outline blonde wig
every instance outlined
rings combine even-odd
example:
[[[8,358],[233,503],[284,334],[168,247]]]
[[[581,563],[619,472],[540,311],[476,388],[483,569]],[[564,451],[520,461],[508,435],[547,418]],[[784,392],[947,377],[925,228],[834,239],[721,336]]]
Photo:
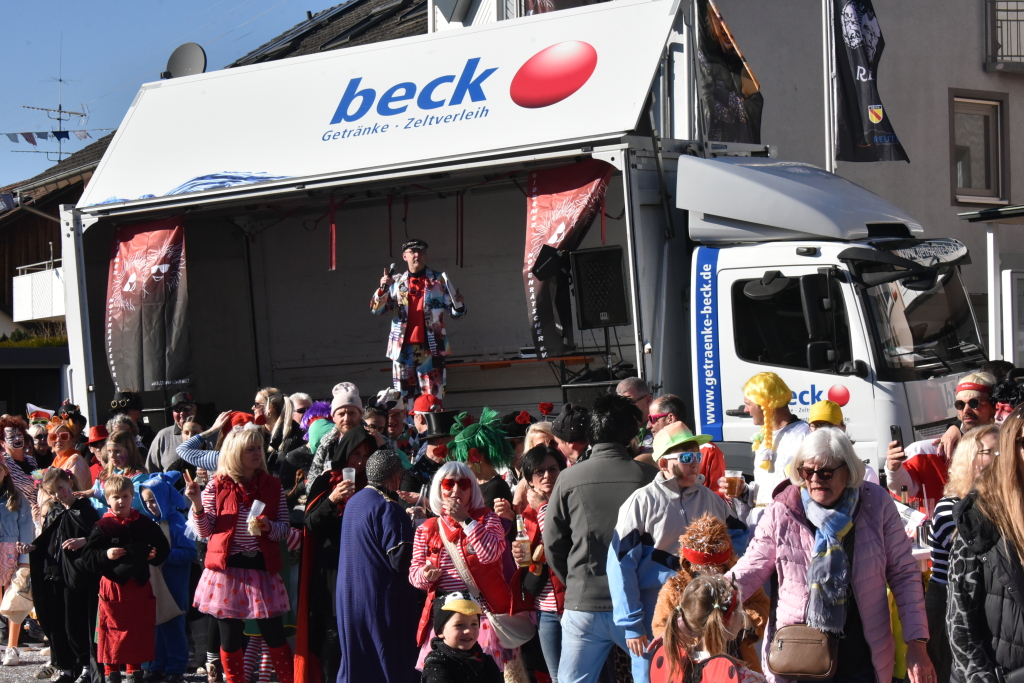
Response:
[[[760,407],[764,414],[764,425],[759,439],[755,437],[752,447],[754,451],[758,450],[761,444],[768,450],[773,450],[774,413],[776,409],[788,406],[792,399],[792,392],[783,380],[777,374],[770,372],[763,372],[756,375],[747,381],[743,388],[744,397],[749,399]]]

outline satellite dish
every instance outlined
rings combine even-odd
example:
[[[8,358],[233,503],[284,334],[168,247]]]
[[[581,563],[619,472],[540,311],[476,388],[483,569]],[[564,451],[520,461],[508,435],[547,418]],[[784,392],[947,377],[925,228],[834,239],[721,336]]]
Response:
[[[166,79],[200,74],[205,72],[207,61],[206,54],[201,46],[192,42],[188,42],[175,49],[168,60],[167,71],[161,73],[161,78]]]

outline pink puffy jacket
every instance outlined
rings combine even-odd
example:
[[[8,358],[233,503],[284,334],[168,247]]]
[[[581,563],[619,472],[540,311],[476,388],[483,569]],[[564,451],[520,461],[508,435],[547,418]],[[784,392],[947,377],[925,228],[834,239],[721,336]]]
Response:
[[[891,682],[895,661],[895,652],[886,587],[887,582],[894,595],[906,642],[928,637],[921,573],[911,553],[911,544],[890,494],[879,486],[866,482],[861,487],[861,498],[855,513],[855,531],[852,585],[879,682]],[[779,594],[775,620],[765,632],[763,662],[767,662],[767,651],[778,627],[805,622],[805,612],[809,594],[806,577],[812,551],[814,534],[804,512],[798,486],[790,485],[777,494],[758,523],[754,536],[745,553],[731,571],[741,596],[749,596],[766,582],[775,571],[778,575]],[[765,674],[769,682],[786,680],[773,677],[765,665]]]

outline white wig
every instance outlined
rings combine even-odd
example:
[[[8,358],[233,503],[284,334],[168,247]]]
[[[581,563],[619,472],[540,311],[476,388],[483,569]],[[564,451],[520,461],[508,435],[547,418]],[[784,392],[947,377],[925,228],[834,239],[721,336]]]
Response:
[[[466,464],[456,461],[449,461],[440,467],[431,480],[429,499],[430,508],[435,515],[440,516],[443,510],[441,491],[441,481],[446,478],[467,479],[471,482],[471,497],[469,506],[470,510],[485,508],[485,503],[474,472]]]

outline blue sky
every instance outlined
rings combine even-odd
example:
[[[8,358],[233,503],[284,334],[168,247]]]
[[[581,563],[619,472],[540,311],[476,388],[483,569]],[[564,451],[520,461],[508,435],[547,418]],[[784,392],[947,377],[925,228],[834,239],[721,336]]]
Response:
[[[0,133],[56,130],[56,122],[48,120],[45,112],[23,109],[22,105],[56,108],[58,101],[58,75],[63,61],[63,108],[78,112],[84,102],[91,114],[85,127],[75,118],[65,124],[65,129],[117,128],[141,83],[157,80],[174,48],[185,42],[198,42],[207,52],[207,71],[217,70],[305,19],[307,9],[315,13],[335,4],[340,0],[91,0],[87,1],[47,0],[35,3],[7,3],[3,16],[3,38],[0,42],[0,62],[7,67],[5,82],[0,91]],[[0,187],[35,176],[54,164],[57,155],[15,153],[11,150],[58,150],[52,139],[33,147],[22,140],[17,145],[0,135]],[[64,151],[76,152],[95,140],[78,141],[74,135],[63,146]],[[96,131],[90,133],[94,139],[107,133]],[[63,60],[59,58],[63,33]]]

